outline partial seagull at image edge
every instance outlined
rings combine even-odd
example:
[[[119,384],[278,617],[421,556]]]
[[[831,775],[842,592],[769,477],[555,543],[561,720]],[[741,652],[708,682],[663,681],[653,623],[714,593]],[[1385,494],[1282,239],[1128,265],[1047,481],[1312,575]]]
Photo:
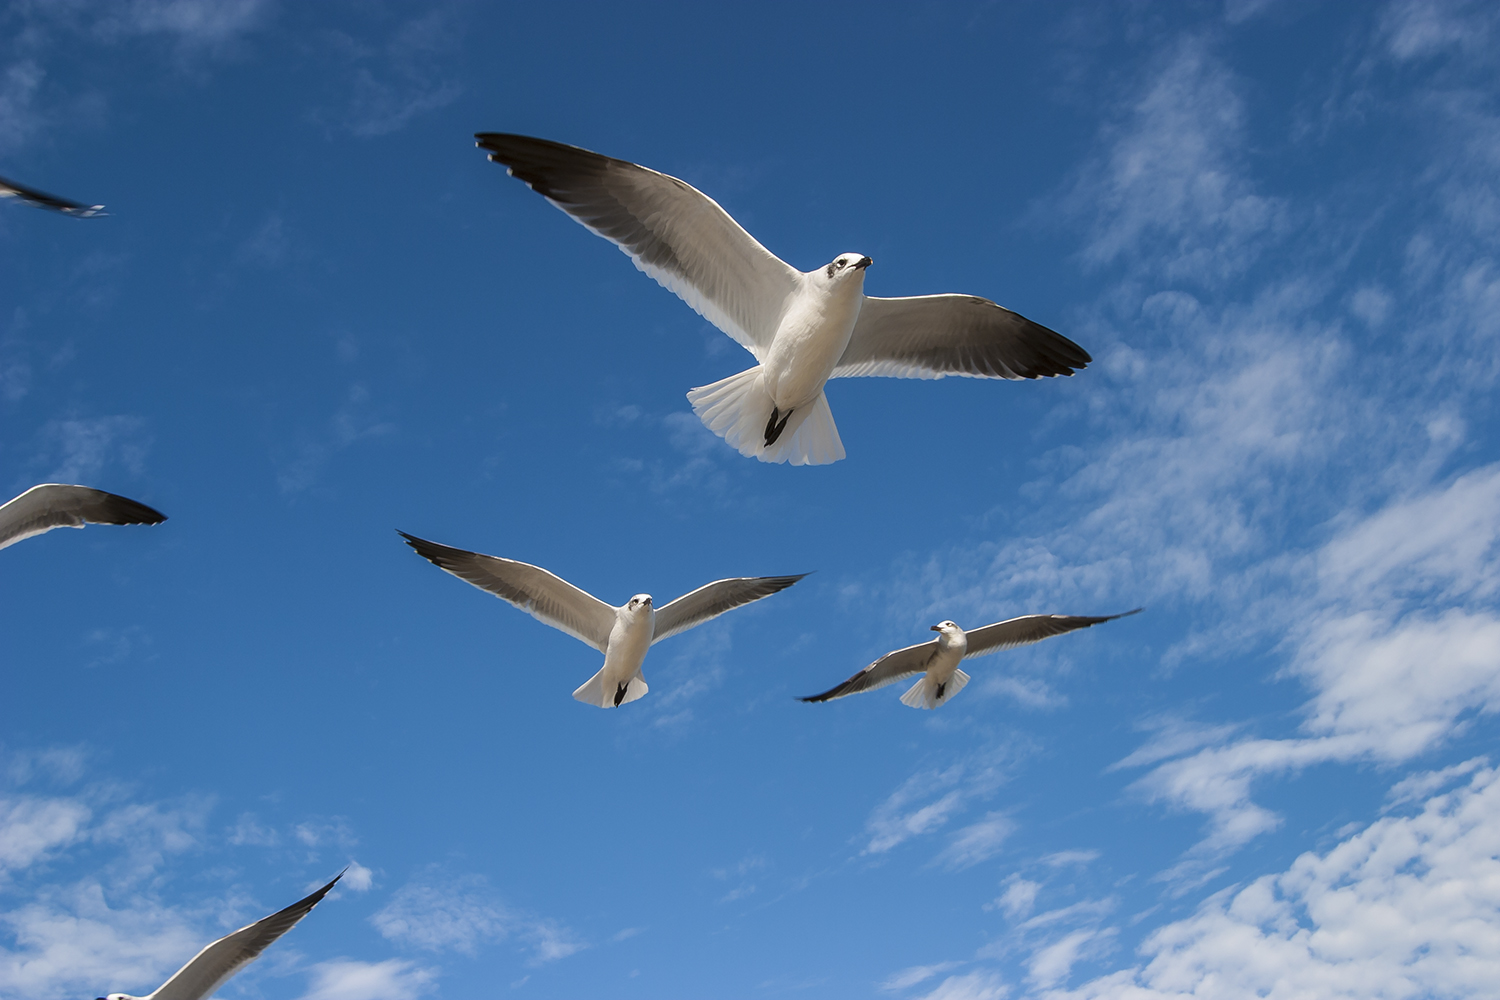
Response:
[[[156,990],[142,998],[122,993],[112,993],[95,1000],[207,1000],[225,983],[295,925],[320,902],[343,876],[343,872],[312,894],[285,908],[208,945]]]
[[[1093,359],[1076,343],[987,299],[962,293],[892,298],[865,297],[862,283],[872,259],[859,253],[843,253],[825,266],[801,273],[764,248],[710,198],[682,180],[630,162],[549,140],[503,133],[477,133],[477,143],[496,163],[590,230],[616,244],[637,266],[750,352],[758,365],[687,394],[702,423],[743,454],[771,463],[826,464],[846,457],[823,387],[830,378],[869,376],[934,379],[952,375],[986,378],[1025,379],[1072,374]]]
[[[0,507],[0,549],[59,527],[83,528],[88,523],[118,525],[140,524],[155,525],[167,520],[166,515],[134,500],[85,486],[61,484],[42,484],[33,487]]]
[[[842,683],[820,694],[799,699],[805,702],[824,702],[877,689],[918,673],[925,675],[900,698],[901,702],[913,708],[934,709],[947,701],[969,682],[970,676],[957,666],[961,660],[1033,643],[1058,635],[1136,614],[1144,609],[1138,608],[1124,613],[1104,616],[1028,615],[965,631],[952,621],[944,621],[930,628],[940,633],[936,639],[887,653]]]
[[[11,197],[28,204],[78,218],[94,218],[108,215],[103,205],[87,205],[47,193],[0,177],[0,198]]]
[[[648,649],[657,642],[694,627],[728,611],[786,589],[808,575],[723,579],[700,587],[656,610],[649,594],[637,594],[621,607],[611,606],[544,569],[526,563],[454,548],[398,531],[412,549],[443,570],[605,653],[605,663],[597,673],[572,693],[576,700],[602,708],[614,708],[644,696],[649,689],[640,671]]]

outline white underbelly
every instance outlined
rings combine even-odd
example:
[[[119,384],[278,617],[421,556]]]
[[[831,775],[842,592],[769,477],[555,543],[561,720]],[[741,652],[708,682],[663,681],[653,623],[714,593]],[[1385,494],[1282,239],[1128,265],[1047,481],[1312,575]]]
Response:
[[[763,363],[764,385],[776,406],[783,412],[810,404],[817,398],[847,347],[858,315],[862,295],[851,303],[827,303],[827,308],[790,313],[783,322]]]

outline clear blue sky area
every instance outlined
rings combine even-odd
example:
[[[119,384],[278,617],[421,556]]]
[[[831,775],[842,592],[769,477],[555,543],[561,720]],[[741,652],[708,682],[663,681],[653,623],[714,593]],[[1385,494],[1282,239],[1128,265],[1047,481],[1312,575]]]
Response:
[[[201,946],[352,867],[337,892],[218,995],[228,1000],[401,1000],[423,997],[824,998],[1492,996],[1500,976],[1500,462],[1495,392],[1500,373],[1500,12],[1483,2],[646,5],[19,0],[0,6],[0,175],[110,211],[81,221],[0,199],[0,501],[47,480],[84,483],[139,499],[170,515],[163,526],[53,532],[0,551],[0,998],[43,1000],[149,992]],[[849,457],[828,467],[774,466],[741,457],[699,424],[683,394],[753,364],[740,347],[473,147],[477,130],[535,134],[648,165],[697,185],[789,264],[809,270],[848,250],[871,255],[870,295],[964,292],[991,298],[1076,340],[1095,360],[1075,377],[1032,381],[843,379],[827,391]],[[791,589],[657,646],[644,664],[649,696],[606,713],[569,697],[601,665],[599,653],[434,568],[404,546],[395,530],[544,566],[613,604],[645,591],[662,602],[718,577],[816,572]],[[907,709],[897,687],[826,704],[799,703],[948,618],[968,628],[1026,613],[1109,614],[1143,605],[1144,614],[966,664],[974,682],[937,712]]]

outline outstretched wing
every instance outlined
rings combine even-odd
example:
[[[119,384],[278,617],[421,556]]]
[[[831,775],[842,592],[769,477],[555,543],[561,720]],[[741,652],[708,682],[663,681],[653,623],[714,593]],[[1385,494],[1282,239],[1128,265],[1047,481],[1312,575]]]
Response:
[[[1139,608],[1120,614],[1101,616],[1031,615],[1016,618],[967,631],[967,658],[1033,643],[1058,635],[1138,613],[1143,609]]]
[[[831,377],[876,376],[934,379],[948,375],[1018,379],[1071,374],[1091,362],[1091,356],[1074,342],[989,300],[970,295],[948,294],[901,298],[866,297],[848,345]]]
[[[87,205],[47,193],[0,177],[0,198],[13,197],[30,204],[80,218],[88,218],[105,215],[102,205]]]
[[[939,648],[939,641],[935,639],[887,653],[837,686],[817,695],[800,698],[805,702],[822,702],[877,689],[909,676],[925,672]]]
[[[616,617],[616,609],[546,570],[530,564],[458,549],[399,532],[415,551],[442,569],[479,588],[497,596],[545,623],[566,633],[604,652]]]
[[[42,484],[32,488],[0,507],[0,549],[22,540],[59,527],[81,528],[87,523],[114,524],[158,524],[166,519],[165,515],[137,501],[88,487],[62,484]]]
[[[509,172],[592,231],[616,244],[639,267],[758,358],[774,338],[785,302],[801,282],[801,274],[768,251],[732,219],[716,202],[683,181],[636,164],[549,140],[499,133],[478,133],[478,146],[490,152],[490,160],[508,166]]]
[[[151,995],[151,1000],[207,1000],[222,985],[245,966],[257,958],[268,946],[288,931],[316,906],[342,877],[341,873],[334,880],[300,901],[208,945]]]
[[[676,599],[656,611],[653,644],[697,625],[735,608],[764,598],[789,587],[804,578],[807,574],[787,576],[723,579],[706,585]]]

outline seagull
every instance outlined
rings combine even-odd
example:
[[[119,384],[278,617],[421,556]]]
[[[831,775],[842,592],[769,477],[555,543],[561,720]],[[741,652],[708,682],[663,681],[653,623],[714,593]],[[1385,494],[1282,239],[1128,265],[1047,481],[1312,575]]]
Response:
[[[548,140],[502,133],[477,133],[478,146],[513,175],[590,230],[616,244],[641,269],[750,352],[757,366],[687,394],[702,423],[743,454],[770,463],[828,464],[846,456],[823,389],[829,378],[870,376],[935,379],[948,375],[1016,379],[1073,374],[1093,359],[1070,340],[985,298],[960,293],[898,298],[867,297],[862,290],[871,258],[860,253],[842,253],[824,266],[801,273],[764,248],[711,199],[682,180],[630,162]]]
[[[37,207],[48,209],[78,218],[90,218],[107,215],[103,205],[87,205],[40,191],[0,177],[0,198],[13,197]]]
[[[944,621],[930,628],[940,634],[936,639],[887,653],[842,683],[823,693],[799,699],[805,702],[824,702],[876,689],[915,674],[925,674],[899,700],[912,708],[934,709],[947,701],[969,682],[971,676],[957,667],[961,660],[1033,643],[1054,636],[1138,613],[1143,609],[1138,608],[1124,613],[1105,616],[1028,615],[992,624],[966,632],[953,621]]]
[[[83,528],[86,523],[115,524],[158,524],[166,520],[166,516],[148,506],[127,498],[84,486],[60,484],[40,484],[0,506],[0,549],[27,538],[61,527]]]
[[[342,871],[331,882],[299,901],[208,945],[155,991],[141,998],[122,993],[112,993],[96,1000],[207,1000],[227,981],[294,926],[324,898],[342,876]]]
[[[636,594],[621,608],[609,605],[542,568],[522,562],[457,549],[398,532],[415,551],[445,571],[508,602],[541,621],[580,640],[605,654],[604,667],[572,693],[575,700],[608,709],[639,699],[649,691],[640,669],[650,646],[740,606],[765,598],[794,584],[808,574],[771,577],[730,578],[709,583],[657,609],[650,594]]]

